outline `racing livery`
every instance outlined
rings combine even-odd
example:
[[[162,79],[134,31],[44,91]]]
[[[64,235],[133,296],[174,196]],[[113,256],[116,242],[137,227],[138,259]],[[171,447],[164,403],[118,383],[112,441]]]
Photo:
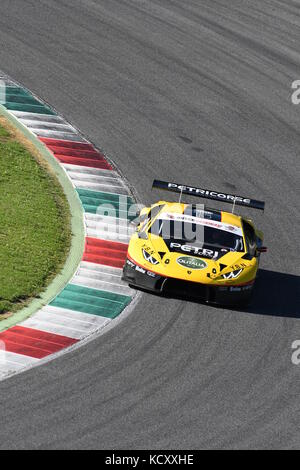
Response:
[[[263,233],[257,230],[251,220],[229,212],[207,208],[201,205],[187,204],[181,202],[182,194],[189,194],[233,204],[233,211],[236,204],[263,210],[265,202],[209,190],[155,180],[152,187],[174,191],[180,193],[180,202],[160,201],[142,210],[137,221],[137,228],[130,240],[126,261],[123,270],[123,277],[130,285],[159,293],[175,294],[199,298],[209,303],[237,305],[246,303],[250,300],[259,264],[260,253],[267,250],[263,245]]]

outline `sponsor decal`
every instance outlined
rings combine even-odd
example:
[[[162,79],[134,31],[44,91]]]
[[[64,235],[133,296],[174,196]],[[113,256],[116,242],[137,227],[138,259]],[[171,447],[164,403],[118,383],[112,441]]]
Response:
[[[171,242],[169,246],[170,246],[170,251],[174,251],[179,250],[185,253],[190,253],[212,259],[217,259],[219,254],[219,252],[215,250],[208,249],[194,246],[190,245],[184,245],[179,243],[173,242]]]
[[[204,269],[207,267],[207,263],[205,261],[198,258],[186,256],[182,256],[177,258],[177,263],[183,267],[196,270]]]
[[[247,266],[247,264],[241,262],[241,263],[233,265],[230,266],[230,267],[233,271],[238,270],[244,268],[248,267]]]
[[[203,206],[200,209],[200,205],[188,205],[184,211],[184,214],[187,215],[193,216],[198,218],[205,219],[215,220],[216,221],[221,222],[222,218],[221,213],[220,211],[216,211],[204,209]]]
[[[131,268],[135,268],[136,265],[128,259],[127,258],[126,262]]]
[[[246,286],[236,287],[232,286],[228,289],[232,292],[237,291],[247,291],[252,289],[253,285],[247,285]]]
[[[226,274],[223,274],[222,277],[227,280],[235,279],[236,278],[240,275],[243,270],[242,268],[235,271],[232,271]]]
[[[155,259],[152,255],[153,254],[148,253],[145,249],[142,249],[143,255],[145,260],[150,263],[154,265],[160,264],[159,263],[159,261]]]
[[[147,274],[149,276],[154,278],[157,277],[156,274],[150,271],[147,271],[146,275]]]
[[[136,271],[141,272],[143,274],[147,273],[145,272],[147,271],[143,268],[139,266],[136,266]]]
[[[154,278],[159,276],[154,273],[150,271],[148,271],[140,266],[137,265],[132,262],[131,260],[127,259],[126,262],[130,267],[136,271]]]
[[[211,199],[222,201],[229,203],[234,203],[240,205],[245,205],[249,207],[253,207],[258,209],[263,210],[265,205],[264,201],[260,201],[231,194],[190,186],[178,184],[176,183],[157,180],[153,180],[153,187],[167,190],[172,191],[183,194],[189,194],[194,196],[198,196],[206,198]]]
[[[244,204],[249,205],[251,204],[251,200],[248,198],[246,198],[229,194],[198,188],[184,185],[179,185],[175,183],[168,183],[168,189],[176,189],[183,192],[188,193],[205,196],[215,198],[217,198],[221,200],[241,202]]]
[[[143,249],[151,255],[155,254],[154,253],[154,252],[153,248],[146,243],[145,242],[142,246]]]
[[[166,213],[162,215],[164,216],[158,218],[158,220],[166,221],[167,220],[172,220],[184,223],[188,223],[197,224],[200,226],[204,226],[215,228],[219,230],[234,233],[238,235],[242,236],[242,230],[240,227],[231,225],[213,220],[203,218],[185,214],[174,214]]]

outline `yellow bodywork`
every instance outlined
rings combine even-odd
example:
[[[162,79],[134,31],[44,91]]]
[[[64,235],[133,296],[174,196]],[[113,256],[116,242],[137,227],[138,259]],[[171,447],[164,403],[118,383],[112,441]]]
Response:
[[[210,285],[221,286],[237,286],[251,284],[255,279],[258,267],[258,262],[259,258],[255,256],[251,259],[241,259],[248,252],[229,252],[217,260],[202,258],[206,267],[199,269],[195,269],[186,267],[178,263],[178,258],[189,257],[194,257],[193,253],[186,253],[170,252],[162,237],[149,233],[148,231],[154,219],[146,220],[138,225],[137,230],[132,236],[128,248],[128,258],[135,263],[147,270],[163,276]],[[159,218],[165,213],[170,213],[183,214],[188,205],[181,203],[172,203],[164,201],[159,201],[158,203],[141,211],[141,216],[145,215],[156,206],[162,205],[162,209],[159,213]],[[246,243],[243,228],[241,216],[220,210],[222,223],[233,225],[242,229],[244,242],[246,248]],[[242,269],[239,276],[233,279],[226,279],[222,276],[232,272]],[[146,260],[143,254],[143,250],[156,259],[159,263],[155,265]],[[139,231],[146,233],[146,238],[139,238]],[[253,223],[249,219],[245,219],[251,224],[255,230]],[[263,237],[261,232],[256,231],[259,237]],[[162,259],[159,252],[165,253]]]

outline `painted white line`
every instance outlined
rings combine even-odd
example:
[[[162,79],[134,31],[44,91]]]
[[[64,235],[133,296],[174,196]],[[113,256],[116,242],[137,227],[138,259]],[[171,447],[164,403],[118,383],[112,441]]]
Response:
[[[40,361],[32,357],[27,356],[0,350],[0,380],[11,374],[22,372],[25,368],[30,367],[38,363]]]
[[[103,272],[103,273],[92,271],[85,269],[81,268],[83,269],[80,269],[77,275],[73,278],[72,283],[73,283],[77,282],[79,278],[84,279],[88,280],[86,281],[92,280],[102,282],[120,287],[128,287],[127,284],[122,281],[120,276],[118,275],[114,276],[114,275]]]
[[[107,184],[103,183],[92,182],[88,182],[81,180],[76,180],[72,178],[71,178],[73,183],[75,187],[82,189],[90,190],[92,191],[107,192],[112,194],[121,195],[127,195],[129,194],[127,189],[126,189],[120,185]]]
[[[122,274],[122,270],[123,269],[110,266],[84,261],[83,260],[80,264],[79,269],[83,268],[82,269],[94,271],[96,274],[97,272],[101,274],[105,272],[105,273],[114,275],[114,274],[119,276],[121,279]]]
[[[71,309],[64,308],[48,305],[43,308],[40,312],[44,312],[50,314],[58,315],[63,318],[66,318],[70,320],[74,320],[80,326],[81,323],[91,325],[100,324],[104,323],[102,322],[103,317],[96,315],[79,312]]]
[[[71,284],[78,285],[86,287],[113,293],[129,296],[133,295],[134,291],[129,288],[128,286],[124,285],[124,286],[103,280],[98,280],[92,279],[82,276],[78,276],[74,278]]]
[[[46,136],[51,134],[56,136],[59,137],[64,135],[79,138],[79,135],[71,129],[68,128],[59,130],[49,128],[45,128],[37,126],[35,127],[27,126],[34,134],[39,135],[44,135]]]
[[[18,372],[23,371],[23,368],[17,367],[16,366],[7,364],[8,365],[1,365],[0,363],[0,380],[2,380],[8,377],[9,376],[13,375]]]
[[[0,77],[0,79],[3,83],[4,81],[4,86],[7,87],[14,87],[17,85],[13,84],[15,83],[3,77]]]
[[[87,233],[88,237],[95,238],[97,238],[105,240],[114,241],[126,244],[130,243],[129,242],[130,237],[127,235],[119,233],[116,231],[101,230],[97,228],[97,229],[87,227]]]
[[[66,309],[60,309],[56,307],[48,308],[48,310],[44,309],[40,311],[34,316],[25,321],[22,325],[23,326],[41,331],[43,331],[77,339],[81,339],[111,321],[109,318],[79,312],[69,311],[66,315]],[[55,312],[51,309],[56,308]]]
[[[90,214],[86,213],[85,218],[86,228],[88,236],[99,238],[101,239],[103,235],[107,235],[105,239],[112,240],[121,240],[128,243],[129,239],[135,231],[135,227],[130,224],[127,219],[122,219],[106,216],[98,215],[98,217],[90,217]]]
[[[134,231],[132,227],[128,224],[121,222],[120,224],[118,218],[115,218],[106,216],[102,216],[100,215],[98,219],[94,219],[86,217],[85,219],[87,227],[92,229],[96,229],[103,230],[107,226],[107,230],[112,232],[117,231],[124,234],[132,234]]]
[[[66,122],[64,119],[59,116],[56,115],[42,114],[19,111],[10,110],[9,112],[12,114],[21,121],[24,121],[25,126],[27,120],[38,121],[42,121],[44,120],[48,122],[55,122],[53,123]]]
[[[122,228],[130,227],[130,231],[134,232],[135,228],[130,222],[129,220],[124,218],[112,217],[105,215],[89,213],[85,213],[85,220],[87,225],[93,226],[96,224],[103,224],[119,226],[124,227]]]
[[[61,118],[57,116],[49,115],[42,115],[38,114],[38,115],[27,113],[22,113],[22,115],[27,114],[29,115],[24,117],[21,116],[19,117],[14,114],[19,120],[23,124],[28,127],[35,127],[37,128],[40,124],[41,126],[45,125],[64,126],[68,126],[69,124]],[[11,112],[14,113],[16,112]]]
[[[103,265],[99,265],[102,269],[96,270],[91,267],[84,267],[82,262],[75,276],[82,276],[93,279],[98,280],[102,280],[116,284],[123,285],[128,285],[121,280],[122,270],[118,268],[110,268],[116,270],[113,272],[103,269],[107,266]],[[93,266],[93,263],[86,263]]]
[[[22,367],[26,366],[33,363],[34,362],[38,362],[39,360],[38,359],[19,354],[6,351],[0,350],[0,365],[2,364],[9,363],[18,365]]]
[[[88,172],[70,171],[70,169],[67,173],[69,177],[73,180],[77,180],[87,182],[93,183],[93,182],[97,183],[101,183],[109,185],[122,187],[128,191],[124,184],[112,171],[108,170],[103,170],[107,173],[102,174],[100,173]]]
[[[35,132],[35,131],[42,130],[57,131],[61,132],[77,134],[77,131],[71,126],[63,122],[55,123],[51,122],[35,121],[34,122],[30,121],[25,121],[21,118],[20,121]]]
[[[80,136],[76,134],[62,132],[54,131],[49,131],[28,129],[32,131],[31,132],[39,137],[50,138],[59,140],[63,140],[71,142],[75,142],[84,143],[86,142],[86,140]]]
[[[60,164],[66,169],[67,173],[72,172],[91,175],[100,175],[98,176],[117,178],[119,177],[117,173],[115,171],[107,169],[97,169],[97,168],[81,166],[64,163]]]

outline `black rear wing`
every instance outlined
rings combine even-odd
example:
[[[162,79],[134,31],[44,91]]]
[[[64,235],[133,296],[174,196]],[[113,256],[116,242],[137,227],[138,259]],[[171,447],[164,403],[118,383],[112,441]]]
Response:
[[[255,209],[264,210],[265,202],[244,197],[211,190],[194,187],[175,183],[162,181],[158,180],[154,180],[152,187],[164,190],[166,190],[182,194],[186,194],[196,196],[221,202],[225,202],[246,207],[255,208]]]

